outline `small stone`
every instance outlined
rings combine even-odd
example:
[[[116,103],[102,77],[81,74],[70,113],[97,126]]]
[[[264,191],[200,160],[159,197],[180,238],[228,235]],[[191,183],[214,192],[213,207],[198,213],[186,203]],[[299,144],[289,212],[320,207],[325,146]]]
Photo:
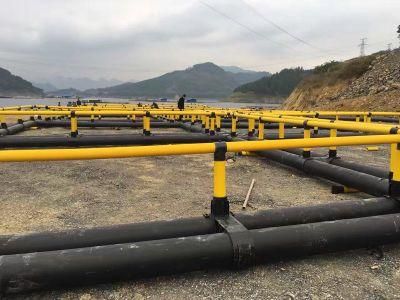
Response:
[[[372,271],[373,270],[376,270],[380,268],[380,266],[378,265],[374,265],[370,267]]]

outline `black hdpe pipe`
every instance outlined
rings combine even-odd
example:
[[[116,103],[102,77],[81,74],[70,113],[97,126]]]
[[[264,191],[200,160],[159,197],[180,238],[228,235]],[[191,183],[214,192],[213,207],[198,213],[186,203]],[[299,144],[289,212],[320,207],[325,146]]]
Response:
[[[100,127],[116,127],[139,128],[143,128],[143,121],[138,121],[133,122],[131,121],[118,121],[98,120],[94,120],[93,122],[85,120],[78,120],[78,127],[89,127],[93,128]],[[37,120],[37,125],[41,127],[70,127],[70,120]],[[151,128],[179,128],[180,126],[177,122],[173,122],[151,121]]]
[[[356,163],[343,161],[339,158],[331,158],[325,159],[323,155],[315,154],[316,158],[305,158],[301,157],[302,149],[290,149],[288,150],[275,150],[261,151],[255,152],[259,155],[266,158],[287,166],[295,168],[307,174],[323,178],[341,184],[345,186],[354,188],[365,193],[377,196],[389,195],[389,185],[388,174],[382,169],[361,165]],[[237,138],[234,140],[241,140],[243,139]]]
[[[124,224],[101,227],[78,229],[63,231],[56,231],[7,235],[0,235],[0,255],[47,251],[125,243],[172,238],[216,233],[216,223],[210,218],[199,217],[164,221]],[[374,198],[370,199],[341,201],[309,206],[303,206],[273,209],[261,211],[253,215],[238,214],[234,216],[248,229],[253,229],[329,221],[396,213],[400,213],[400,203],[392,198]]]
[[[345,161],[340,158],[328,158],[326,161],[330,164],[341,167],[368,174],[377,177],[386,179],[389,178],[389,171],[379,168],[366,165],[362,165],[354,162]]]
[[[212,234],[157,240],[64,250],[10,255],[0,257],[1,262],[0,275],[0,292],[4,294],[21,292],[36,289],[78,284],[79,285],[104,281],[153,276],[206,269],[229,267],[235,265],[233,245],[229,235],[225,233]],[[257,229],[248,231],[248,238],[253,244],[254,262],[270,262],[277,259],[297,257],[321,253],[381,245],[400,241],[400,232],[397,227],[400,222],[400,214],[386,215],[307,224]]]
[[[273,150],[269,151],[258,151],[257,154],[266,158],[288,166],[293,167],[307,174],[323,178],[343,185],[349,187],[351,187],[371,195],[378,196],[389,195],[389,180],[381,178],[342,167],[334,165],[332,165],[322,161],[314,159],[306,159],[298,155],[279,150]]]
[[[313,159],[317,159],[330,164],[352,170],[371,175],[377,177],[386,179],[389,178],[389,171],[376,167],[366,165],[362,165],[358,163],[350,161],[346,161],[338,157],[329,158],[325,155],[312,152],[310,157]],[[288,150],[283,150],[286,152],[302,156],[303,150],[299,149],[290,149]]]
[[[1,128],[0,131],[0,136],[11,135],[21,132],[31,127],[36,126],[36,121],[27,121],[23,122],[9,126],[6,128]]]
[[[177,134],[155,135],[147,136],[136,134],[122,134],[118,135],[79,135],[76,137],[64,136],[60,135],[56,136],[8,136],[0,137],[0,148],[11,148],[34,147],[74,146],[89,146],[112,145],[151,145],[177,143],[195,143],[208,142],[227,141],[231,139],[231,137],[227,135],[214,135],[214,136],[198,134],[194,134],[190,135],[186,134]]]

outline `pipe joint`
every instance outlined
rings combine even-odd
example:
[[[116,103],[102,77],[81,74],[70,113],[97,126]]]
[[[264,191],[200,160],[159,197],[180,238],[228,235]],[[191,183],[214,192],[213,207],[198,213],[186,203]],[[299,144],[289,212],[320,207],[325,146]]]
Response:
[[[226,142],[219,142],[215,143],[214,161],[225,161],[225,155],[227,151],[227,146]]]
[[[253,239],[248,229],[233,216],[229,213],[227,216],[221,217],[214,217],[217,224],[229,237],[232,245],[233,255],[233,259],[232,264],[234,268],[243,269],[255,264],[255,244]]]

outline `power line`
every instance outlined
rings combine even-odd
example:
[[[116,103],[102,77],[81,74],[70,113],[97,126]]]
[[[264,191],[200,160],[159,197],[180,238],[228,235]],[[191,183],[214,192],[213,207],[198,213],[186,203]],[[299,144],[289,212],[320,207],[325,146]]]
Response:
[[[273,26],[279,30],[280,31],[288,35],[299,42],[312,48],[320,51],[324,51],[324,50],[316,46],[315,46],[301,38],[294,35],[287,30],[276,23],[269,19],[259,12],[252,6],[243,0],[237,0],[239,1],[248,7],[251,11],[262,19],[267,23]]]
[[[285,44],[278,42],[272,40],[263,34],[240,22],[226,14],[220,11],[214,7],[205,2],[204,2],[201,0],[199,0],[200,3],[216,13],[228,19],[232,22],[244,28],[250,32],[268,41],[276,44],[293,50],[293,48]]]

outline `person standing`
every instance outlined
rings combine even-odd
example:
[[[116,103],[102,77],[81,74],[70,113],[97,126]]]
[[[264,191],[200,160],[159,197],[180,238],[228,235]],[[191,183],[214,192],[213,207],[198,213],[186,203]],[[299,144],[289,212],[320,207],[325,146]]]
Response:
[[[184,94],[183,93],[182,97],[179,98],[178,103],[178,109],[183,110],[184,110],[185,103],[185,99],[186,95]]]

